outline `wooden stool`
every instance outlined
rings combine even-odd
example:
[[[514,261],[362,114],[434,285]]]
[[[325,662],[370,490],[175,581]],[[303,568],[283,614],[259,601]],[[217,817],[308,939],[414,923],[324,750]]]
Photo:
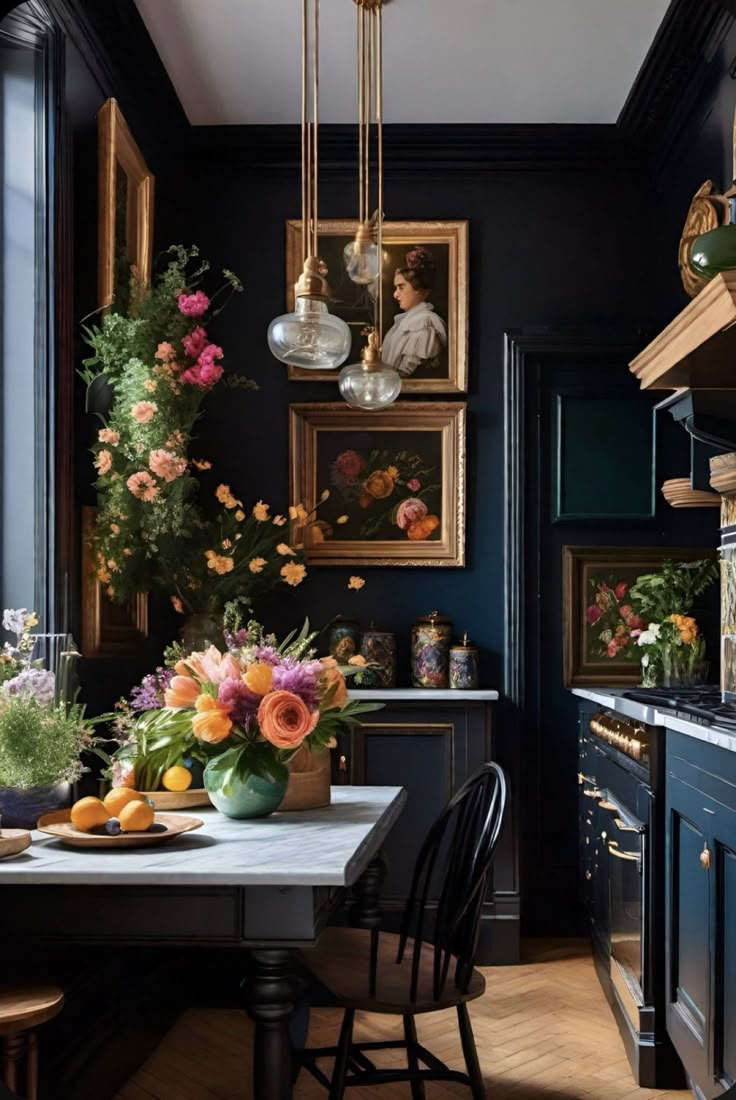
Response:
[[[0,986],[0,1036],[2,1040],[2,1073],[5,1084],[15,1092],[21,1087],[19,1068],[21,1063],[25,1062],[23,1078],[23,1095],[29,1100],[37,1100],[38,1090],[38,1056],[36,1028],[57,1015],[62,1008],[64,999],[62,990],[55,986]]]

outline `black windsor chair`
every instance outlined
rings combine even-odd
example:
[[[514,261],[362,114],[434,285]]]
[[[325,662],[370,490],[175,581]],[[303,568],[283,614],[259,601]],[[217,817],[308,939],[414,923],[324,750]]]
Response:
[[[467,1003],[483,995],[486,980],[474,967],[482,909],[494,854],[503,823],[508,795],[505,772],[496,763],[488,763],[461,787],[429,830],[418,856],[399,934],[343,928],[327,929],[315,947],[300,954],[308,972],[345,1011],[337,1047],[304,1049],[297,1056],[297,1064],[303,1066],[329,1090],[329,1100],[342,1100],[346,1087],[410,1081],[412,1100],[424,1100],[426,1080],[461,1082],[469,1086],[474,1100],[484,1100],[485,1094]],[[414,1016],[455,1006],[467,1073],[452,1070],[418,1042]],[[353,1042],[354,1015],[357,1010],[403,1016],[404,1041]],[[407,1067],[377,1068],[365,1052],[398,1047],[407,1051]],[[318,1058],[336,1057],[331,1082],[317,1064]],[[441,886],[436,907],[428,903],[432,885]],[[425,942],[422,936],[430,930],[433,942]]]

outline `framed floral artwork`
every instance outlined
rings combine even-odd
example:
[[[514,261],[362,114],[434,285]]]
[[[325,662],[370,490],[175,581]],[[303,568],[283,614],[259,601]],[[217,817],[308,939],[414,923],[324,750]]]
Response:
[[[403,393],[462,393],[468,389],[468,221],[395,222],[386,221],[383,227],[383,260],[382,283],[384,321],[382,339],[384,356],[401,373]],[[319,251],[325,264],[331,292],[329,311],[342,318],[352,330],[353,340],[348,363],[358,362],[365,340],[361,330],[373,324],[376,284],[355,284],[346,273],[343,251],[354,238],[358,223],[355,219],[320,220],[319,225]],[[302,270],[301,220],[288,220],[286,227],[286,298],[288,311],[294,310],[294,285]],[[289,379],[337,382],[337,371],[315,371],[289,366]],[[395,283],[403,281],[404,290],[398,294]]]
[[[563,550],[563,669],[565,686],[603,685],[610,686],[633,686],[641,680],[640,661],[633,656],[631,631],[645,628],[647,624],[640,620],[628,598],[629,590],[640,575],[657,571],[665,559],[676,561],[692,561],[717,556],[712,548],[565,546]]]
[[[290,405],[290,453],[291,499],[304,508],[293,521],[292,544],[303,548],[310,563],[326,565],[411,565],[464,566],[465,506],[465,404],[461,402],[399,402],[381,411],[369,412],[352,409],[341,402]],[[316,522],[308,525],[301,522],[317,505]]]

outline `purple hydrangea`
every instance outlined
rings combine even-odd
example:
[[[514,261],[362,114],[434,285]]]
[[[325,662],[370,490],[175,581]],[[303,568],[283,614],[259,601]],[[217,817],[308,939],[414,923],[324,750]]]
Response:
[[[311,708],[317,707],[319,697],[319,682],[325,670],[323,665],[318,661],[300,661],[292,657],[287,657],[273,669],[272,690],[282,690],[291,692],[297,695]]]
[[[175,673],[173,669],[158,667],[155,672],[145,676],[140,685],[132,689],[130,695],[130,705],[133,710],[140,712],[161,708],[165,706],[164,692],[168,688]]]
[[[257,712],[261,697],[252,692],[242,680],[227,679],[219,686],[218,697],[219,702],[228,707],[231,719],[234,723],[243,727]]]
[[[9,696],[33,699],[40,705],[46,705],[54,702],[55,692],[55,677],[53,673],[44,669],[28,668],[23,671],[3,685],[2,691]]]

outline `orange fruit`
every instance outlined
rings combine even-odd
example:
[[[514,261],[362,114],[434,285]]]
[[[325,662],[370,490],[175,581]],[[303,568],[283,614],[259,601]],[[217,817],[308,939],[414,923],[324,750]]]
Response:
[[[103,801],[103,804],[112,816],[119,817],[120,810],[126,805],[133,801],[143,801],[143,796],[137,791],[127,787],[117,787],[110,790],[106,795]]]
[[[96,797],[88,796],[76,802],[71,809],[71,823],[78,829],[82,831],[88,831],[95,827],[103,824],[110,818],[111,814],[100,799]]]
[[[154,821],[154,809],[146,802],[136,800],[128,803],[120,811],[118,816],[120,821],[121,828],[126,832],[147,830]]]
[[[192,780],[192,774],[189,769],[181,765],[177,765],[169,768],[165,771],[161,779],[162,786],[167,790],[175,792],[181,792],[186,790],[191,786]]]

